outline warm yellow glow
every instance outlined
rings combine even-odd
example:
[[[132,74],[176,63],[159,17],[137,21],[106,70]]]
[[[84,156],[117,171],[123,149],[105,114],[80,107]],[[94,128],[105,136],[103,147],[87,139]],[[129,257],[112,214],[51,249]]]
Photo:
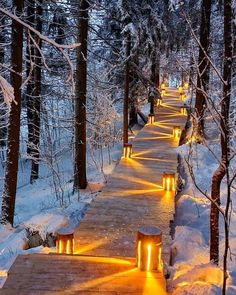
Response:
[[[161,245],[159,245],[159,249],[157,250],[159,250],[158,257],[158,270],[161,271],[162,271],[163,266],[162,263],[162,249]]]
[[[166,87],[165,83],[161,83],[161,90],[165,90],[166,88]]]
[[[132,144],[126,144],[123,148],[123,154],[124,158],[131,158],[132,152]]]
[[[183,87],[181,86],[178,87],[178,91],[181,95],[184,91],[183,90]]]
[[[166,179],[166,185],[167,191],[170,191],[170,183],[171,181],[169,177]]]
[[[148,119],[148,124],[154,124],[155,120],[155,116],[153,114],[149,114]]]
[[[165,90],[161,90],[161,97],[164,97],[166,93],[166,91]]]
[[[0,277],[6,277],[7,275],[7,271],[3,270],[0,270]]]
[[[185,116],[187,116],[187,108],[185,107],[181,107],[181,114]]]
[[[197,142],[197,139],[194,135],[190,137],[186,143],[187,144],[191,144]]]
[[[189,88],[189,84],[190,83],[186,82],[184,84],[184,89],[188,90],[187,89]]]
[[[175,173],[164,173],[163,176],[163,189],[167,191],[175,191],[176,182],[175,179]]]
[[[185,101],[187,99],[187,95],[183,93],[181,94],[180,95],[180,99],[181,101]]]
[[[176,140],[180,139],[181,133],[181,128],[178,126],[174,126],[173,129],[173,135],[174,139],[178,139]]]
[[[141,241],[138,241],[138,261],[137,265],[138,264],[137,266],[140,270],[141,260]]]
[[[150,243],[147,247],[148,254],[147,252],[148,255],[147,256],[147,271],[150,271],[151,261],[151,259],[152,247]]]
[[[157,107],[162,105],[162,99],[157,99],[157,104],[156,105]]]
[[[63,245],[62,240],[59,240],[59,248],[58,246],[59,250],[60,255],[62,252]]]

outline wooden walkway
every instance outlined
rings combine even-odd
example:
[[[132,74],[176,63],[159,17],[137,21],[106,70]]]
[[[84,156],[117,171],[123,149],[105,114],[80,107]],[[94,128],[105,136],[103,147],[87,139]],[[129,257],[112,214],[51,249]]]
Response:
[[[178,93],[174,90],[168,90],[169,95],[165,97],[163,106],[156,110],[156,123],[152,125],[146,125],[139,133],[133,142],[134,153],[131,159],[122,158],[109,180],[107,185],[101,194],[93,201],[75,234],[75,250],[78,256],[58,255],[19,255],[9,272],[8,278],[0,294],[22,294],[26,295],[49,294],[111,294],[156,295],[167,294],[165,290],[165,280],[162,273],[139,272],[134,265],[136,233],[139,226],[146,225],[158,226],[163,231],[163,258],[165,263],[169,264],[169,248],[171,241],[169,224],[174,212],[174,193],[162,191],[162,172],[176,172],[177,160],[175,149],[179,143],[172,138],[172,129],[174,125],[184,126],[186,119],[179,111],[183,103],[177,99]]]

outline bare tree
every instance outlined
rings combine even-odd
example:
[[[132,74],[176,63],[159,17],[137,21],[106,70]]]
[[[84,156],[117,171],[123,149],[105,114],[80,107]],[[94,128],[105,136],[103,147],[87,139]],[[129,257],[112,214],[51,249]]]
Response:
[[[23,27],[20,23],[13,19],[12,24],[12,40],[11,55],[12,67],[13,71],[11,73],[11,83],[14,89],[15,103],[12,104],[9,117],[8,137],[7,144],[8,148],[6,164],[5,181],[4,186],[2,206],[2,218],[1,222],[4,224],[9,223],[13,226],[15,204],[15,200],[17,184],[18,164],[19,145],[20,125],[21,103],[22,66],[23,35]],[[23,13],[24,0],[13,0],[13,5],[16,9],[16,14],[19,15]]]
[[[75,150],[74,173],[74,190],[77,191],[80,189],[84,189],[87,187],[86,164],[86,107],[87,85],[87,46],[88,32],[89,10],[90,5],[88,0],[81,0],[80,3],[78,18],[78,34],[79,32],[78,40],[82,45],[78,48],[77,59],[76,89],[75,100]]]
[[[199,57],[198,60],[199,66],[197,80],[196,100],[195,107],[198,119],[198,134],[200,138],[203,136],[204,124],[203,118],[204,112],[204,106],[206,105],[204,92],[207,92],[208,87],[209,83],[209,78],[210,66],[209,61],[206,57],[209,55],[210,47],[210,22],[211,18],[212,0],[202,0],[202,12],[201,16],[200,35]]]

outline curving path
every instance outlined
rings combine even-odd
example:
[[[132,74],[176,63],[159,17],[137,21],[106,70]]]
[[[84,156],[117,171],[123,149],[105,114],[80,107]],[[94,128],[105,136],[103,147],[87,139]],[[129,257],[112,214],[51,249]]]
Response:
[[[173,125],[179,125],[183,128],[187,118],[179,113],[183,103],[177,99],[178,95],[176,90],[170,88],[162,106],[156,110],[156,124],[145,126],[133,141],[133,156],[130,160],[122,158],[114,171],[102,193],[93,201],[75,233],[75,249],[78,256],[58,255],[19,255],[9,272],[9,276],[0,294],[16,294],[20,295],[39,294],[103,294],[108,295],[113,294],[134,294],[159,295],[166,294],[165,280],[162,273],[150,273],[138,271],[134,266],[136,232],[140,225],[153,225],[159,227],[163,233],[163,259],[165,263],[169,264],[169,249],[171,241],[170,232],[170,222],[173,218],[174,210],[174,193],[163,191],[162,186],[162,172],[176,172],[177,166],[177,156],[175,150],[179,143],[172,138],[172,129]]]

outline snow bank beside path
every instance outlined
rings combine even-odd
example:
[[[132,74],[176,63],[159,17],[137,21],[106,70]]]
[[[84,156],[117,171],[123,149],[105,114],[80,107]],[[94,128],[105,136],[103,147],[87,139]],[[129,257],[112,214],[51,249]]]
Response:
[[[218,164],[216,159],[206,146],[194,143],[192,146],[188,145],[181,146],[177,150],[181,158],[181,162],[184,167],[186,175],[186,179],[184,179],[184,190],[177,196],[176,205],[176,227],[175,238],[172,245],[173,261],[173,266],[171,270],[171,277],[173,289],[173,295],[185,294],[188,295],[214,295],[221,294],[222,274],[222,264],[224,244],[224,231],[222,219],[220,217],[220,249],[221,253],[220,262],[220,267],[215,266],[209,262],[209,227],[210,201],[197,190],[189,173],[187,162],[192,166],[197,185],[205,192],[210,194],[211,184],[211,177]],[[232,260],[229,259],[228,266],[230,278],[228,281],[228,286],[227,295],[231,295],[236,294],[236,256],[232,255]],[[230,238],[230,245],[232,253],[236,254],[236,205],[234,204],[232,216]],[[222,205],[224,207],[226,187],[224,181],[222,184]],[[218,154],[217,147],[213,145],[211,147],[215,154]]]

